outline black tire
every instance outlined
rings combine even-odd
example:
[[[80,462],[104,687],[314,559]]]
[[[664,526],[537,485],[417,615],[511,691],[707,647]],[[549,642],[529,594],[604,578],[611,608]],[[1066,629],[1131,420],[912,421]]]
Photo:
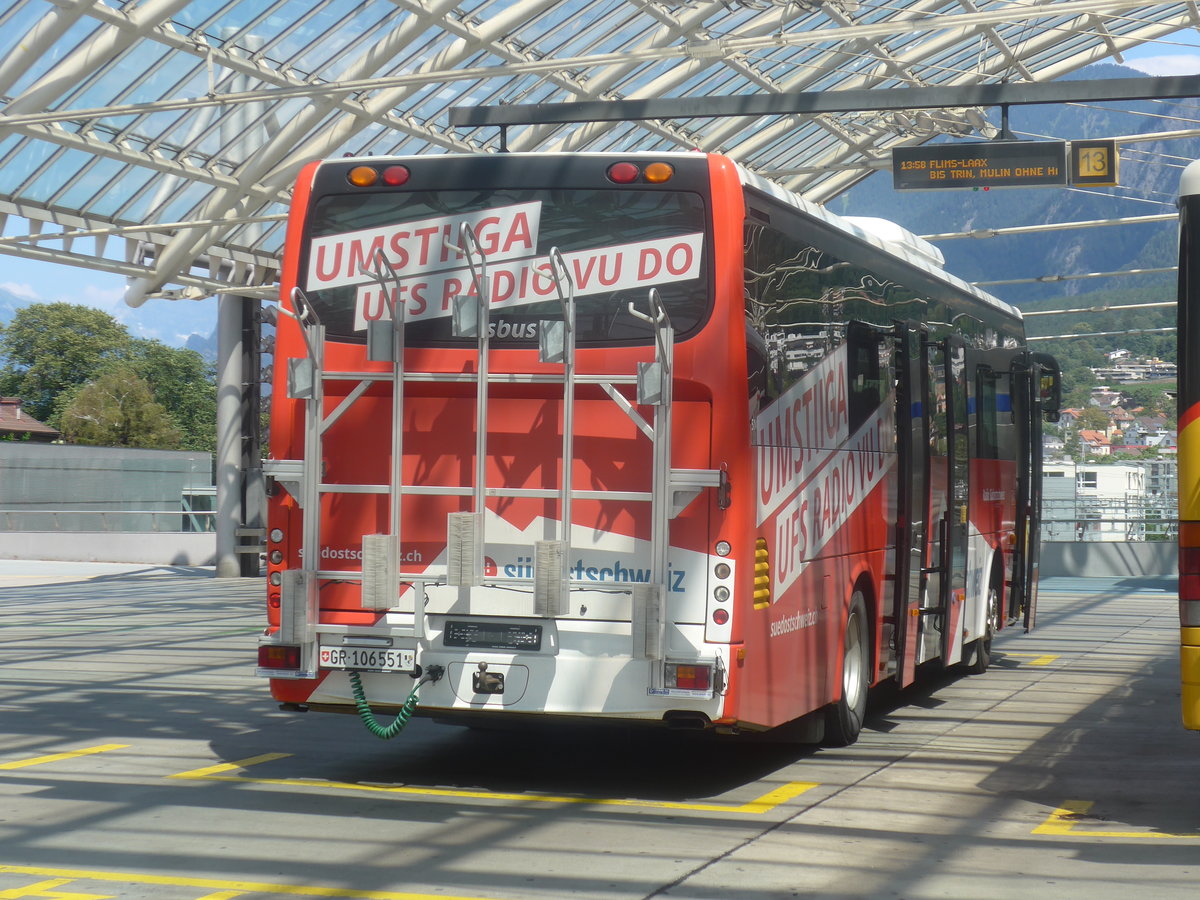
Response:
[[[965,649],[964,660],[962,664],[963,670],[972,675],[984,674],[990,665],[992,641],[999,612],[999,592],[994,579],[989,584],[986,602],[987,602],[986,625],[984,635],[972,642]]]
[[[854,743],[861,733],[867,705],[867,695],[870,682],[870,638],[865,600],[861,591],[856,590],[851,598],[843,634],[843,652],[840,673],[841,697],[826,709],[825,745],[833,746],[847,746]]]

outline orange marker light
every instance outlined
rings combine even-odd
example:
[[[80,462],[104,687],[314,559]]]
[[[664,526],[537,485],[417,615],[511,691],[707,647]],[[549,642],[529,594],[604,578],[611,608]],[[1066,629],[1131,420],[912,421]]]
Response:
[[[660,184],[670,180],[674,173],[673,166],[666,163],[658,162],[649,164],[645,169],[643,176],[646,182],[656,184]]]
[[[359,187],[368,187],[373,185],[379,180],[379,173],[374,168],[367,166],[356,166],[347,175],[347,180],[352,184]]]

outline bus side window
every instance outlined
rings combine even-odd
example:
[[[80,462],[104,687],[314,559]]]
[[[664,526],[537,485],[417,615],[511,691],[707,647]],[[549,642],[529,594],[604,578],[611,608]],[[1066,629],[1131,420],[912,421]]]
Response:
[[[999,375],[985,366],[980,366],[977,370],[977,392],[975,415],[977,442],[977,456],[981,459],[999,459],[999,424],[997,394]]]
[[[751,418],[773,398],[769,388],[770,383],[769,362],[766,342],[748,320],[746,326],[746,344],[748,384]]]
[[[851,322],[847,329],[847,362],[849,430],[852,434],[873,416],[887,396],[889,387],[887,375],[890,366],[885,358],[887,351],[883,335],[871,327],[859,322]]]

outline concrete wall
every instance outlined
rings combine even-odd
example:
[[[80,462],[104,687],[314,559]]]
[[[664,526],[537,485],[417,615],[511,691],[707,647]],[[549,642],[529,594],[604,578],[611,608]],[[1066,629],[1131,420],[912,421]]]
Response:
[[[0,559],[17,559],[55,561],[81,561],[135,563],[188,566],[215,566],[216,542],[213,532],[169,533],[60,532],[0,532]]]
[[[1107,541],[1077,542],[1043,541],[1041,551],[1040,572],[1043,577],[1063,576],[1132,577],[1156,577],[1175,576],[1178,571],[1178,549],[1176,542],[1111,542]]]
[[[0,442],[0,527],[13,532],[45,530],[149,532],[163,530],[203,530],[211,525],[209,518],[186,516],[184,503],[196,494],[213,493],[211,454],[199,452]]]

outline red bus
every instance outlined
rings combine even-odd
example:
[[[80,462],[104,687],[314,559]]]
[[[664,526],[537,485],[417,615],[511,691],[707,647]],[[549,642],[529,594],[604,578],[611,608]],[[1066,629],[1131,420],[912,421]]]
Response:
[[[416,713],[450,721],[552,717],[648,722],[735,734],[785,726],[838,745],[858,738],[870,686],[887,679],[907,686],[924,663],[985,670],[994,633],[1018,621],[1031,626],[1036,600],[1041,418],[1057,408],[1057,366],[1027,348],[1019,311],[945,273],[937,250],[886,222],[842,219],[714,154],[457,155],[325,161],[305,167],[297,182],[286,246],[271,418],[267,625],[258,664],[284,708]]]

